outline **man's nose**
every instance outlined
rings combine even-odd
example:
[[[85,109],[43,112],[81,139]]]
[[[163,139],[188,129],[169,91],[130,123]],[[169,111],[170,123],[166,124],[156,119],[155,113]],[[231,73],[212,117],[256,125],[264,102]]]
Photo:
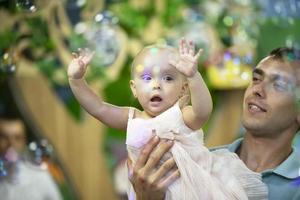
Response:
[[[266,96],[267,83],[263,81],[253,86],[252,89],[253,94],[258,97],[263,98]]]

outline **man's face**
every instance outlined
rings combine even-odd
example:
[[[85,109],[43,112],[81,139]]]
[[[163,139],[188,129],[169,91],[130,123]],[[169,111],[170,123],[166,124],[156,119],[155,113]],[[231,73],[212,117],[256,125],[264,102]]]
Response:
[[[175,57],[176,55],[167,50],[158,50],[157,48],[153,48],[136,59],[136,65],[134,71],[134,76],[132,81],[131,79],[131,89],[138,99],[139,102],[148,115],[152,116],[156,116],[169,108],[182,96],[186,89],[184,76],[173,66],[168,63],[170,59]]]
[[[18,152],[22,151],[25,147],[26,143],[24,127],[21,121],[17,120],[0,120],[0,155],[4,155],[8,149],[12,147],[13,148]]]
[[[265,134],[271,135],[289,130],[296,130],[300,127],[297,121],[298,112],[297,105],[296,91],[299,86],[297,86],[297,82],[295,68],[291,63],[275,60],[269,57],[267,57],[260,62],[253,72],[252,82],[247,89],[245,93],[243,107],[243,114],[242,123],[246,129],[254,134],[260,135]]]

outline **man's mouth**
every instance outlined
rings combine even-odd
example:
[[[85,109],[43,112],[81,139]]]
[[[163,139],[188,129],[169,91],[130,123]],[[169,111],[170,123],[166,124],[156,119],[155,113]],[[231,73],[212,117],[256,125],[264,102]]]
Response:
[[[249,103],[248,105],[248,109],[252,112],[266,112],[266,109],[265,109],[259,105],[253,103]]]

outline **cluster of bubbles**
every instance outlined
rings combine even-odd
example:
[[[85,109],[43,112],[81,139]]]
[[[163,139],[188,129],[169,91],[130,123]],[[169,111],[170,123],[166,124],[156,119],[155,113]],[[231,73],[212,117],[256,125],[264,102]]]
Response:
[[[258,4],[263,10],[264,14],[269,17],[275,16],[286,17],[294,17],[299,18],[300,16],[300,1],[298,0],[256,0]]]
[[[198,50],[199,47],[200,48],[204,49],[204,53],[206,54],[214,42],[214,37],[211,33],[207,23],[205,23],[203,16],[196,11],[197,10],[190,9],[186,9],[183,15],[185,22],[173,28],[168,34],[166,39],[168,44],[172,46],[178,46],[178,41],[183,37],[194,42]]]
[[[4,162],[3,158],[0,158],[0,179],[7,176],[7,171],[5,166],[5,162]]]
[[[8,169],[12,167],[10,166],[15,166],[15,172],[13,177],[13,181],[17,180],[18,170],[18,166],[17,164],[20,158],[20,156],[19,156],[17,151],[12,148],[9,148],[6,152],[4,156],[0,157],[0,179],[5,177],[8,176]]]
[[[21,160],[23,160],[39,166],[43,168],[43,167],[47,167],[43,165],[43,159],[46,157],[50,157],[53,153],[53,149],[52,145],[49,144],[47,140],[43,139],[39,141],[34,141],[29,144],[28,147],[28,152],[20,153],[16,152],[13,148],[9,148],[4,156],[0,157],[0,179],[8,176],[8,169],[13,165],[17,167],[16,170],[18,170],[18,162]],[[18,175],[18,171],[14,174],[14,179],[17,179]]]
[[[289,34],[291,35],[287,35],[285,38],[285,43],[286,47],[292,47],[298,49],[300,49],[300,42],[299,38],[296,37],[296,35]]]
[[[37,7],[34,0],[16,0],[16,7],[18,11],[26,12],[30,12],[32,13],[37,11]]]
[[[104,11],[99,13],[94,17],[94,21],[87,23],[79,22],[75,27],[75,32],[78,34],[82,34],[86,40],[88,49],[89,49],[95,52],[95,58],[93,61],[96,66],[102,66],[107,67],[114,63],[118,56],[121,47],[117,35],[117,30],[118,26],[117,25],[119,20],[112,12],[108,11]]]
[[[7,51],[3,53],[0,58],[0,74],[11,74],[15,72],[16,70],[16,66],[13,59],[13,53],[11,51]]]
[[[290,28],[294,26],[295,26],[295,20],[300,18],[300,1],[298,0],[284,0],[286,1],[278,0],[256,0],[257,3],[261,10],[261,15],[263,15],[259,18],[263,20],[262,21],[266,19],[271,19],[273,24],[280,27],[289,29]],[[300,48],[300,44],[299,39],[295,34],[290,33],[290,34],[286,36],[285,43],[286,47],[293,47]]]
[[[34,141],[29,144],[28,147],[30,154],[31,160],[34,164],[39,165],[41,165],[43,162],[43,158],[46,157],[51,157],[51,156],[53,153],[53,149],[52,145],[50,145],[46,139],[43,139],[39,141]]]
[[[50,1],[40,0],[15,0],[15,7],[18,12],[27,13],[35,13],[40,10],[44,8],[48,5]],[[78,1],[80,0],[76,0]]]

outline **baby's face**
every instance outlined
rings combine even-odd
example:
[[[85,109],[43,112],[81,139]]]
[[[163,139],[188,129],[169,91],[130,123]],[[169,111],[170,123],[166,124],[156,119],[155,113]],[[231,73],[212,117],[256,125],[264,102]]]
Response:
[[[181,73],[177,71],[175,67],[169,64],[169,59],[176,59],[177,56],[176,53],[172,52],[168,49],[164,49],[152,48],[141,54],[135,59],[135,64],[133,72],[133,79],[130,83],[133,92],[146,113],[151,117],[156,116],[169,108],[176,103],[176,102],[184,93],[187,88],[187,84],[184,77]]]

